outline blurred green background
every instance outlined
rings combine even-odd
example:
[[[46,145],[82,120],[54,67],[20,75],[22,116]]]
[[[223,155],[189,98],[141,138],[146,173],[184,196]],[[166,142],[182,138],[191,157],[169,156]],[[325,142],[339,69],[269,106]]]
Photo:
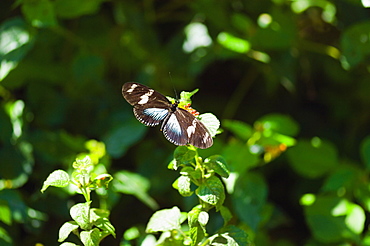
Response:
[[[226,203],[234,215],[233,223],[245,229],[254,245],[370,245],[368,230],[370,205],[369,168],[370,163],[370,1],[358,0],[264,0],[256,1],[238,0],[146,1],[94,0],[1,0],[0,5],[0,206],[0,245],[57,245],[58,228],[70,218],[68,211],[73,204],[83,201],[80,196],[52,188],[42,195],[39,191],[48,174],[56,169],[69,169],[77,154],[86,151],[85,141],[94,139],[105,143],[107,154],[103,161],[111,175],[125,169],[132,175],[139,175],[144,191],[110,191],[106,203],[111,212],[111,222],[116,227],[117,239],[107,238],[101,245],[119,245],[124,231],[133,226],[144,227],[155,209],[176,206],[187,212],[194,204],[194,199],[181,197],[171,186],[179,173],[166,169],[176,147],[167,141],[159,130],[145,127],[134,118],[131,107],[121,96],[121,85],[132,80],[147,85],[166,95],[174,97],[174,91],[201,89],[194,97],[192,106],[202,113],[211,112],[220,119],[223,133],[217,136],[213,147],[200,151],[200,155],[222,154],[238,178],[229,191]],[[217,230],[221,222],[215,220],[210,223],[209,232]],[[100,206],[97,197],[93,206]]]

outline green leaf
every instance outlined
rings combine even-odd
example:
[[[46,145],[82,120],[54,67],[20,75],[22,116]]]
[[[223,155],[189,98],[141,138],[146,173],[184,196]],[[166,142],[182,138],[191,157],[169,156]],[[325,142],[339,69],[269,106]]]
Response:
[[[367,136],[361,143],[360,148],[360,152],[361,156],[366,168],[369,170],[370,170],[370,136]]]
[[[208,223],[209,217],[208,212],[207,214],[204,210],[203,212],[202,209],[201,205],[198,205],[193,208],[188,214],[188,220],[190,236],[192,239],[192,245],[196,245],[201,241],[202,241],[206,234],[206,224]]]
[[[44,192],[49,186],[62,187],[66,187],[69,183],[69,174],[62,170],[57,170],[53,172],[52,172],[44,182],[42,187],[41,192]]]
[[[186,105],[186,104],[190,104],[192,103],[191,98],[191,97],[199,91],[199,89],[196,89],[190,92],[182,91],[180,94],[180,102],[179,106],[182,107]]]
[[[340,165],[332,172],[330,174],[326,179],[321,189],[321,191],[326,192],[337,192],[342,189],[350,190],[353,189],[353,185],[358,182],[356,181],[360,179],[361,179],[361,174],[362,170],[358,169],[354,166],[350,165]]]
[[[248,141],[248,140],[252,135],[252,127],[248,124],[245,123],[241,121],[233,120],[224,120],[223,122],[223,126],[226,130],[227,129],[242,140],[244,141]]]
[[[99,228],[102,232],[102,233],[107,234],[112,234],[114,238],[115,236],[116,238],[115,230],[114,226],[111,224],[108,218],[98,218],[94,223],[95,226]]]
[[[135,227],[132,227],[126,230],[123,234],[123,238],[128,241],[133,240],[140,237],[140,231],[138,227],[137,226],[133,226]]]
[[[220,122],[216,116],[211,113],[205,113],[198,116],[199,119],[204,125],[208,130],[212,137],[213,137],[216,135],[217,131],[218,130],[220,126]]]
[[[42,28],[48,27],[52,27],[57,25],[57,22],[52,3],[48,0],[25,0],[22,5],[22,11],[27,20],[31,23],[32,26]]]
[[[12,70],[16,67],[20,61],[22,61],[25,56],[33,46],[34,41],[33,37],[27,29],[26,25],[22,19],[18,18],[14,18],[3,22],[0,28],[0,81],[2,81],[9,73]]]
[[[370,39],[368,38],[369,34],[370,26],[370,21],[367,20],[363,22],[357,23],[351,26],[346,30],[342,33],[340,42],[342,50],[342,55],[341,60],[343,68],[349,69],[358,65],[366,60],[370,54]]]
[[[229,165],[233,167],[233,171],[237,172],[238,173],[244,173],[245,171],[250,169],[258,165],[259,161],[259,160],[258,156],[251,153],[248,145],[243,142],[240,141],[235,139],[231,139],[229,143],[227,144],[223,150],[222,155],[225,159],[228,164]]]
[[[182,213],[178,207],[174,207],[170,209],[163,209],[158,211],[154,213],[150,219],[146,228],[146,232],[149,233],[157,232],[162,231],[162,232],[174,230],[178,230],[181,228],[181,224],[186,218],[186,216],[184,220]]]
[[[263,127],[263,131],[267,131],[280,133],[289,136],[296,136],[299,131],[299,126],[296,121],[291,118],[290,116],[279,114],[269,114],[264,116],[257,120],[255,124],[259,124]]]
[[[251,45],[250,42],[244,39],[239,38],[229,33],[225,32],[221,32],[217,37],[217,39],[218,43],[228,49],[238,53],[246,53],[251,49]]]
[[[225,233],[217,234],[210,237],[209,240],[212,244],[210,245],[216,245],[223,246],[221,245],[228,246],[242,246],[236,242],[229,234],[228,232]]]
[[[0,221],[1,221],[7,225],[11,225],[12,221],[12,216],[10,207],[8,201],[2,200],[0,200]]]
[[[84,230],[89,230],[92,226],[89,219],[90,219],[90,203],[92,202],[86,202],[84,203],[79,203],[71,207],[70,212],[70,214],[73,220]]]
[[[351,240],[357,240],[359,234],[363,231],[365,223],[365,214],[360,206],[342,198],[327,196],[320,196],[315,198],[315,201],[309,205],[304,207],[307,222],[311,230],[314,237],[319,241],[325,243],[333,243],[350,239]]]
[[[150,187],[149,181],[144,177],[138,174],[125,171],[120,171],[114,174],[114,178],[112,182],[112,186],[115,191],[136,196],[140,200],[148,206],[153,209],[157,209],[158,205],[155,200],[148,195],[148,191]]]
[[[221,181],[218,177],[214,176],[213,176],[207,179],[196,189],[196,193],[199,198],[203,201],[211,205],[216,206],[217,211],[223,204],[225,198],[224,187]]]
[[[230,220],[231,220],[233,216],[231,212],[227,207],[223,206],[221,206],[220,209],[220,213],[224,221],[224,226],[226,226]]]
[[[176,148],[174,152],[174,156],[177,165],[183,164],[187,164],[188,162],[193,161],[195,157],[197,152],[196,151],[193,147],[185,146],[180,146]]]
[[[248,239],[248,237],[247,233],[243,230],[233,225],[228,225],[230,226],[223,227],[220,231],[221,234],[219,235],[226,238],[228,242],[226,245],[231,245],[246,246],[251,245]],[[236,243],[234,244],[229,244],[231,243]]]
[[[59,246],[80,246],[78,245],[73,243],[67,242],[63,243]]]
[[[59,17],[66,18],[75,18],[80,16],[83,15],[95,14],[99,9],[100,5],[104,0],[81,0],[77,1],[73,0],[56,0],[54,3],[54,7],[56,12]]]
[[[100,229],[95,228],[88,231],[83,231],[80,233],[80,237],[81,241],[82,242],[84,246],[98,246],[101,239],[101,234],[99,230]]]
[[[204,164],[211,170],[213,170],[222,177],[224,178],[228,178],[230,173],[229,168],[225,159],[220,155],[214,155],[209,157],[204,160]]]
[[[115,128],[111,128],[103,137],[103,141],[106,145],[106,148],[109,155],[116,158],[120,157],[125,154],[128,148],[140,140],[144,135],[147,130],[148,129],[135,119],[132,119],[135,121],[130,121],[126,124]]]
[[[297,145],[291,148],[287,153],[288,159],[290,164],[296,172],[303,176],[310,178],[317,178],[325,174],[330,171],[336,166],[338,165],[338,156],[337,151],[334,145],[327,141],[321,140],[318,138],[314,138],[310,141],[306,140],[300,140]]]
[[[232,195],[232,201],[234,205],[236,213],[241,220],[254,230],[257,228],[261,221],[263,216],[262,212],[264,207],[266,203],[268,192],[268,187],[265,180],[261,175],[256,173],[249,172],[239,177],[235,185],[234,192]]]
[[[113,179],[113,177],[109,174],[100,174],[102,175],[98,175],[93,181],[93,184],[97,186],[98,187],[106,187],[104,188],[108,189],[109,184]]]
[[[252,47],[257,50],[262,50],[266,51],[271,50],[284,50],[290,47],[294,46],[296,39],[297,32],[295,22],[292,15],[287,14],[282,8],[272,8],[272,11],[267,14],[270,20],[268,24],[262,28],[257,28],[250,40]]]
[[[66,222],[60,227],[59,231],[59,235],[58,242],[63,242],[69,235],[72,231],[78,229],[79,227],[79,225],[74,221],[68,221],[70,222]]]
[[[189,176],[187,176],[181,175],[176,181],[176,188],[182,196],[187,197],[192,195],[193,193],[193,191],[191,191],[191,180]]]

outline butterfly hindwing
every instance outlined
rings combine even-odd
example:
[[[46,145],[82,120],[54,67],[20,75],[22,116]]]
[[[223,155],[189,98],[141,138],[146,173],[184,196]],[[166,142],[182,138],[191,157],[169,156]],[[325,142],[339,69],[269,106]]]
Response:
[[[195,116],[185,109],[177,107],[178,103],[177,102],[173,104],[163,95],[147,86],[136,83],[130,82],[124,84],[122,88],[123,97],[134,107],[133,109],[135,117],[142,123],[148,126],[155,126],[161,123],[161,130],[168,141],[176,145],[183,145],[190,144],[202,149],[210,147],[213,143],[212,137],[207,128]]]
[[[168,115],[169,114],[169,110],[165,108],[145,108],[145,106],[143,106],[137,105],[139,106],[134,106],[134,109],[133,109],[135,117],[142,123],[148,126],[155,126],[162,122]]]
[[[205,126],[193,115],[189,112],[181,108],[176,108],[176,111],[170,115],[167,121],[162,124],[163,132],[166,138],[171,142],[177,145],[183,145],[190,144],[196,147],[204,149],[209,147],[213,144],[213,140],[209,132]]]

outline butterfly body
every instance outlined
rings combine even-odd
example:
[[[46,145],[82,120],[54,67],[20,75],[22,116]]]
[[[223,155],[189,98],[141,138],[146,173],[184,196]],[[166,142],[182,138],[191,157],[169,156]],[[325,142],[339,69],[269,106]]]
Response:
[[[176,145],[183,145],[190,144],[202,149],[210,147],[213,143],[212,137],[207,128],[190,112],[180,107],[178,101],[172,103],[163,95],[147,86],[132,82],[128,82],[123,85],[122,90],[123,97],[134,107],[133,110],[135,116],[142,124],[153,127],[161,124],[160,130],[162,131],[167,140]]]

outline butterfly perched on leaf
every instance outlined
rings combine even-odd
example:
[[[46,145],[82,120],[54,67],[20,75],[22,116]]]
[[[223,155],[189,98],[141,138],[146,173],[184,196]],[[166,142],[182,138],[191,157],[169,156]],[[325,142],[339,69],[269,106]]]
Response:
[[[194,110],[189,107],[179,107],[179,100],[175,100],[172,102],[163,95],[156,91],[142,84],[131,82],[123,84],[122,93],[127,102],[133,106],[133,111],[136,118],[145,125],[150,126],[156,126],[160,124],[160,129],[167,140],[176,145],[183,145],[190,144],[196,147],[203,149],[211,147],[213,143],[212,134],[202,122],[193,114]],[[216,131],[219,125],[217,118],[216,119],[218,123]]]

